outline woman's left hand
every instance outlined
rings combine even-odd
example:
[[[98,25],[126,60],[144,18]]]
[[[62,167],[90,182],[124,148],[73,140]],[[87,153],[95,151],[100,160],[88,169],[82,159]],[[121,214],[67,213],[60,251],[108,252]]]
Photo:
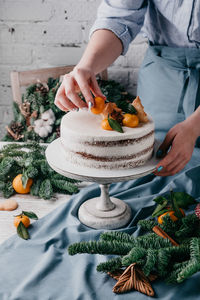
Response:
[[[159,148],[157,152],[157,157],[165,157],[158,163],[156,172],[153,173],[158,176],[167,176],[174,175],[183,169],[188,162],[191,158],[195,145],[196,140],[198,136],[194,128],[192,120],[186,120],[182,122],[177,124],[169,130],[163,142]]]

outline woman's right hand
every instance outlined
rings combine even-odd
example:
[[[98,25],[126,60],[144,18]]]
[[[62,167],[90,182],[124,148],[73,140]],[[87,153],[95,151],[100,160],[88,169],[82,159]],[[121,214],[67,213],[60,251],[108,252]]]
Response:
[[[76,110],[80,108],[81,109],[87,108],[94,105],[94,100],[92,94],[96,97],[97,95],[105,99],[105,97],[102,93],[98,85],[94,72],[89,68],[80,67],[76,66],[73,71],[65,75],[64,76],[62,83],[57,92],[55,99],[55,105],[59,107],[63,111]],[[80,91],[82,93],[86,101],[86,104],[79,96]]]

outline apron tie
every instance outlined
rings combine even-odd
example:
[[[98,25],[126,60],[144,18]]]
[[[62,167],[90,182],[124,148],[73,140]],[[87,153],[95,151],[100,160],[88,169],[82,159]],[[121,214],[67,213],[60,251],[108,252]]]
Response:
[[[178,48],[178,55],[176,54],[177,48],[173,48],[158,46],[149,46],[150,54],[153,61],[157,61],[159,64],[172,69],[183,72],[184,80],[183,88],[180,94],[179,102],[177,112],[180,113],[184,113],[186,117],[192,114],[199,104],[200,103],[200,99],[198,99],[198,89],[200,82],[200,49],[192,49],[191,53],[189,47],[186,52],[184,48]],[[186,62],[194,57],[194,50],[197,55],[196,62],[192,61],[192,66],[188,66]],[[162,54],[162,49],[164,49],[166,53]]]

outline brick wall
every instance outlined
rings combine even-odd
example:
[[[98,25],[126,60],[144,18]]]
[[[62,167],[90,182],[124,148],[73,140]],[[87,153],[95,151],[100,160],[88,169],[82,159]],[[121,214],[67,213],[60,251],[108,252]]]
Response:
[[[57,1],[53,0],[0,0],[0,139],[4,134],[5,130],[5,126],[12,118],[12,96],[10,82],[10,70],[27,70],[46,67],[51,67],[77,63],[81,56],[87,43],[89,30],[95,18],[97,8],[101,0],[61,0]],[[137,37],[135,41],[131,44],[130,48],[126,56],[122,56],[108,69],[110,78],[122,83],[131,92],[135,94],[136,90],[137,76],[138,70],[144,55],[147,45],[146,41],[142,37]]]

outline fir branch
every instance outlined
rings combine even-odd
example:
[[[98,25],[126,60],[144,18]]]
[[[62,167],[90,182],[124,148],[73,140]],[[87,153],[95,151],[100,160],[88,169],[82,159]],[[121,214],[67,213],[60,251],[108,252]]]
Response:
[[[46,179],[43,181],[42,182],[39,189],[39,197],[45,199],[45,200],[50,199],[53,195],[53,189],[50,179]]]
[[[90,241],[88,242],[83,242],[75,243],[69,246],[68,248],[68,252],[70,255],[74,255],[80,253],[102,254],[109,254],[124,255],[128,253],[132,247],[132,245],[128,243],[123,243],[116,241],[109,241],[111,242],[105,241]]]
[[[175,236],[179,238],[185,238],[195,236],[196,232],[197,231],[193,229],[196,228],[198,228],[200,225],[200,221],[196,215],[197,214],[190,214],[183,218],[182,219],[182,224],[179,229],[175,232]]]
[[[34,180],[33,185],[32,185],[30,190],[30,194],[34,196],[39,196],[39,192],[42,180],[40,179],[36,179],[38,180]]]
[[[60,192],[60,190],[64,190],[68,192],[70,194],[77,193],[78,191],[78,187],[72,183],[62,179],[63,180],[56,180],[52,179],[51,181],[53,186],[57,188]]]
[[[133,263],[137,263],[139,259],[140,260],[143,259],[146,254],[147,254],[147,250],[141,247],[133,247],[128,254],[123,257],[122,260],[122,265],[124,266],[128,266]]]
[[[114,258],[113,258],[105,262],[101,263],[98,266],[97,264],[97,268],[96,268],[98,272],[112,272],[117,270],[121,268],[122,266],[122,258],[120,257],[116,257]]]
[[[190,255],[191,259],[197,261],[199,264],[200,262],[200,238],[192,238],[190,242]]]
[[[160,249],[159,248],[158,253],[157,267],[158,275],[161,277],[165,277],[168,273],[168,267],[171,257],[171,252],[166,250],[167,249]]]
[[[200,263],[195,260],[190,260],[186,266],[182,269],[180,273],[177,274],[177,282],[179,283],[183,282],[183,281],[191,276],[195,273],[199,271],[200,271]]]
[[[9,182],[5,184],[3,188],[3,196],[6,198],[8,198],[13,195],[15,191],[14,190],[12,185],[13,184]]]
[[[171,246],[171,242],[167,239],[163,239],[163,238],[159,236],[154,233],[148,233],[148,234],[141,236],[138,237],[136,241],[136,243],[137,245],[146,249],[150,248],[153,249],[157,249],[166,247],[170,247]]]
[[[157,225],[157,222],[153,220],[149,220],[143,219],[145,220],[140,220],[138,223],[138,225],[143,229],[141,230],[148,231],[152,231],[152,228]]]
[[[165,282],[168,283],[177,283],[177,277],[180,272],[187,266],[189,261],[188,260],[180,263],[175,263],[172,268],[172,271],[169,273],[168,274],[166,278],[165,277]]]
[[[109,231],[107,232],[101,233],[100,238],[100,240],[109,241],[113,241],[115,240],[119,242],[125,243],[129,243],[133,245],[133,246],[136,245],[136,242],[134,237],[126,233],[118,231]]]
[[[172,246],[168,248],[165,248],[165,251],[171,255],[172,262],[173,261],[178,262],[182,261],[187,260],[190,258],[190,248],[188,244],[184,245],[174,246]]]
[[[172,221],[172,220],[169,215],[166,215],[162,218],[163,222],[160,226],[167,234],[173,238],[174,237],[174,233],[179,229],[181,222],[181,220],[175,221],[177,222]]]
[[[153,249],[148,249],[147,252],[146,262],[143,268],[143,271],[146,276],[150,276],[149,275],[153,270],[156,264],[158,255],[158,251]]]

